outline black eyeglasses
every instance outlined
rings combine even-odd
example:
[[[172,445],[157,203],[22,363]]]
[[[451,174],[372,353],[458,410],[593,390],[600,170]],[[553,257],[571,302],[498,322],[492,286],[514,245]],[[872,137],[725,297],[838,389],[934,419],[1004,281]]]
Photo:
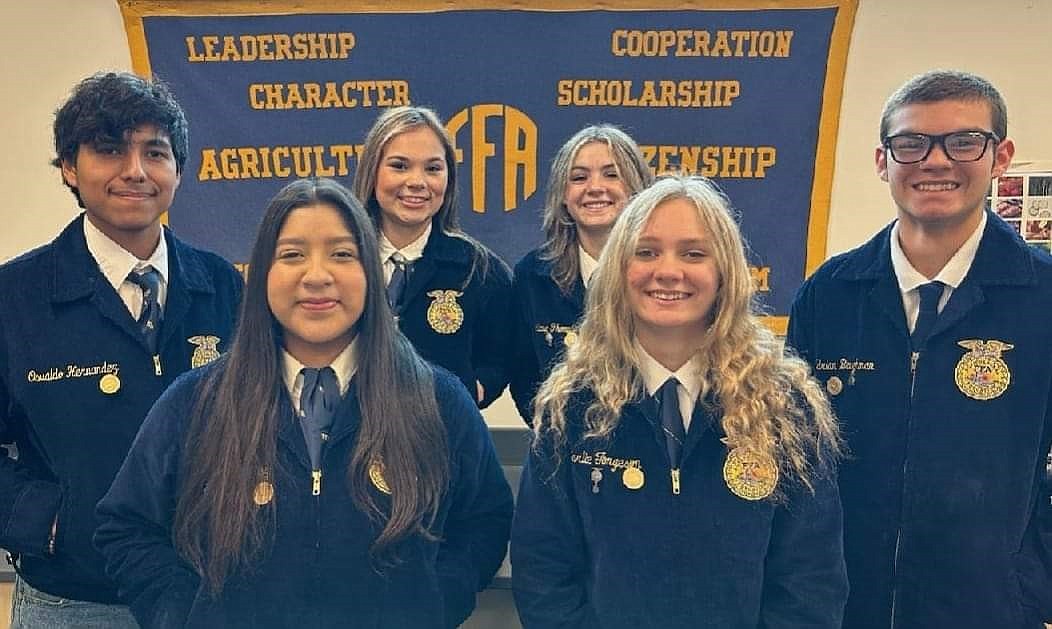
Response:
[[[921,162],[928,158],[934,146],[938,144],[950,160],[958,162],[972,162],[983,158],[990,140],[997,144],[1001,141],[996,134],[984,131],[963,131],[940,135],[933,135],[917,133],[905,133],[884,138],[882,144],[889,152],[894,161],[901,164],[911,164]]]

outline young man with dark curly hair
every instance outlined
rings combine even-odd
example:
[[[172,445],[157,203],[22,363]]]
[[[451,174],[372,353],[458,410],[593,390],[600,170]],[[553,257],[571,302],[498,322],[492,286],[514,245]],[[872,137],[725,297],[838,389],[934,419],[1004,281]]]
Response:
[[[0,400],[0,442],[15,444],[18,457],[0,457],[0,546],[8,550],[17,573],[12,612],[12,627],[136,627],[133,617],[119,602],[117,588],[103,573],[103,559],[92,547],[95,505],[109,487],[151,405],[180,373],[218,357],[232,336],[242,281],[231,265],[215,255],[188,246],[160,224],[172,203],[188,154],[187,119],[166,85],[127,73],[100,73],[81,81],[55,115],[55,164],[83,210],[53,241],[0,266]]]

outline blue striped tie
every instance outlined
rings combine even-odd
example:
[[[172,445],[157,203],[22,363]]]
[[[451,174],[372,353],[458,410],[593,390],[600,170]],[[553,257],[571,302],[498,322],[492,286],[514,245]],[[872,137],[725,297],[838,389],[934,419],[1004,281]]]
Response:
[[[320,470],[322,441],[331,427],[340,399],[340,387],[332,367],[325,367],[320,369],[310,368],[302,368],[303,385],[300,397],[300,422],[313,469]]]
[[[142,273],[131,272],[128,277],[129,281],[139,286],[142,291],[142,307],[137,322],[152,355],[157,353],[157,340],[162,317],[161,307],[159,301],[160,275],[158,271],[149,265]]]
[[[391,255],[390,260],[394,265],[394,269],[387,287],[388,300],[392,310],[396,316],[401,314],[404,305],[405,291],[410,271],[410,264],[401,254],[397,252]]]

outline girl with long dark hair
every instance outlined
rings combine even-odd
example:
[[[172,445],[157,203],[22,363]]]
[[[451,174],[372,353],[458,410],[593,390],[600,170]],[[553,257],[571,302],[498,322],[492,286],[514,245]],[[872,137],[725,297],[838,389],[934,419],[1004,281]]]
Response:
[[[397,330],[386,301],[375,233],[365,211],[346,189],[331,180],[313,179],[290,183],[269,203],[254,245],[237,335],[228,353],[207,368],[196,370],[177,381],[154,406],[110,491],[97,507],[101,522],[95,541],[107,560],[107,569],[143,627],[221,626],[270,627],[305,626],[453,627],[473,610],[475,592],[486,585],[503,559],[512,507],[511,496],[476,404],[450,374],[425,363]]]

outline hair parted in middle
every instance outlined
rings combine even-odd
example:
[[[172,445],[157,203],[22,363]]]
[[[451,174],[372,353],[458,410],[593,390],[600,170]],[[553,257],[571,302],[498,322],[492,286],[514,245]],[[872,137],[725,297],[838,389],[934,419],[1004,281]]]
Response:
[[[335,208],[356,240],[367,286],[363,311],[356,325],[357,361],[355,380],[361,422],[346,479],[356,506],[383,526],[370,551],[380,566],[397,561],[395,545],[415,533],[428,537],[449,480],[447,439],[434,394],[433,372],[397,328],[387,302],[376,233],[363,208],[346,188],[330,179],[303,179],[288,184],[269,202],[254,243],[236,334],[228,352],[220,360],[226,363],[202,382],[189,424],[181,467],[182,480],[173,527],[174,543],[184,559],[198,571],[210,591],[218,595],[228,577],[239,568],[247,567],[269,542],[277,497],[262,509],[253,502],[252,494],[262,472],[275,473],[277,439],[283,396],[287,396],[282,372],[282,328],[269,308],[267,282],[281,228],[294,210],[323,204]],[[392,492],[389,509],[381,507],[369,492],[368,467],[375,461],[383,461],[385,479]]]
[[[553,278],[564,294],[569,295],[580,273],[580,268],[577,248],[579,243],[576,225],[566,205],[566,191],[574,161],[582,147],[592,143],[605,144],[609,149],[616,169],[629,198],[653,182],[654,177],[635,141],[627,133],[609,123],[585,126],[565,142],[553,158],[549,175],[543,215],[543,226],[545,241],[542,247],[542,258],[553,262]]]
[[[484,275],[488,270],[488,249],[480,242],[466,233],[460,226],[457,210],[458,206],[456,155],[452,139],[434,110],[419,106],[399,106],[390,108],[381,113],[367,133],[354,177],[352,191],[365,207],[379,233],[382,225],[382,210],[377,200],[375,192],[383,151],[393,138],[403,133],[423,127],[434,132],[443,148],[448,180],[442,204],[432,220],[432,225],[446,235],[458,238],[470,244],[474,251],[471,271],[465,281],[466,286],[476,269]]]
[[[783,469],[811,487],[812,462],[824,468],[842,454],[838,427],[826,396],[803,360],[784,353],[781,342],[760,321],[742,237],[726,196],[705,178],[663,177],[630,200],[611,232],[586,295],[586,306],[577,341],[567,349],[565,361],[555,367],[535,397],[535,444],[549,440],[558,459],[569,445],[567,407],[572,395],[585,388],[595,395],[584,415],[583,438],[607,438],[617,428],[623,406],[647,395],[641,374],[633,311],[628,300],[627,271],[639,239],[654,209],[665,202],[684,198],[694,205],[708,238],[719,275],[719,287],[702,345],[693,349],[702,361],[702,399],[711,391],[722,412],[721,424],[728,448],[745,447],[772,457]]]

